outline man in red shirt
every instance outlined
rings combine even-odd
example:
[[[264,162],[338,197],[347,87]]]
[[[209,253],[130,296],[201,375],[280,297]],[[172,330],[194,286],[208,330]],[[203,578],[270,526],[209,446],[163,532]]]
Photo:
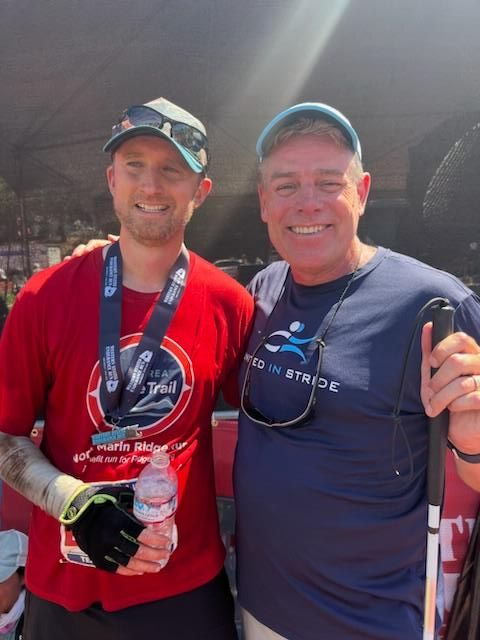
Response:
[[[125,110],[104,149],[113,155],[106,177],[121,228],[119,242],[35,274],[18,296],[5,327],[0,344],[0,477],[34,503],[26,578],[28,592],[25,632],[29,640],[77,640],[159,635],[184,640],[229,640],[236,637],[231,596],[223,569],[224,549],[218,532],[211,444],[210,418],[220,386],[229,397],[236,393],[236,375],[252,313],[252,301],[244,289],[230,278],[183,246],[185,225],[210,192],[211,180],[207,177],[208,149],[205,127],[197,118],[163,98]],[[168,538],[144,526],[129,513],[136,478],[157,449],[168,451],[178,475],[178,548]],[[33,422],[40,413],[45,417],[44,437],[39,451],[28,438]]]

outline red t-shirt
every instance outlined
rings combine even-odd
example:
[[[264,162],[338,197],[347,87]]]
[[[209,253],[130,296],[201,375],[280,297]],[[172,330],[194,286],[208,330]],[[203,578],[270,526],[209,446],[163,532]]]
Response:
[[[192,252],[186,289],[140,397],[142,407],[137,416],[144,438],[94,447],[90,437],[99,430],[108,430],[103,420],[105,408],[99,393],[98,345],[100,272],[103,264],[100,250],[38,273],[24,286],[10,314],[0,342],[0,432],[27,436],[36,417],[45,416],[45,429],[41,448],[48,459],[61,471],[88,482],[112,482],[135,479],[150,458],[153,447],[167,445],[179,478],[179,503],[176,519],[179,543],[166,568],[159,573],[127,578],[68,561],[76,558],[70,536],[56,520],[37,508],[33,510],[26,578],[28,587],[35,595],[78,611],[97,601],[109,611],[186,592],[211,580],[223,566],[224,550],[218,531],[211,439],[211,414],[221,386],[228,397],[235,399],[237,370],[254,308],[249,294],[236,282]],[[158,294],[144,294],[123,288],[121,341],[122,361],[128,362],[141,336]]]

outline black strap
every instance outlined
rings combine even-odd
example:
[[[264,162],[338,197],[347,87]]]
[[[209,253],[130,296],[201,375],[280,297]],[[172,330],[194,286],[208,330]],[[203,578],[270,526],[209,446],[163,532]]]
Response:
[[[169,273],[166,284],[156,304],[140,341],[136,348],[125,376],[121,369],[120,348],[122,294],[122,259],[119,245],[117,241],[109,247],[104,263],[101,283],[100,302],[99,357],[101,375],[100,390],[106,404],[105,420],[113,426],[119,428],[116,434],[96,434],[92,436],[92,444],[100,444],[108,441],[136,437],[140,435],[136,429],[120,429],[121,419],[126,416],[135,404],[144,385],[154,359],[184,292],[189,268],[189,255],[184,245]]]

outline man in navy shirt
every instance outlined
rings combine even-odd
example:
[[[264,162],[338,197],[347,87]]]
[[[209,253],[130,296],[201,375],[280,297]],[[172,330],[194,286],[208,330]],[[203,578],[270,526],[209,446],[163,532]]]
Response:
[[[346,116],[327,105],[308,102],[283,111],[266,126],[257,143],[261,213],[273,245],[283,259],[259,273],[249,287],[256,300],[256,320],[246,356],[235,475],[239,595],[248,640],[419,640],[422,636],[427,510],[425,491],[428,416],[436,416],[447,406],[451,412],[449,439],[456,453],[458,473],[470,485],[480,489],[480,349],[477,342],[479,336],[480,300],[455,277],[381,247],[366,246],[357,235],[358,222],[364,211],[372,178],[362,169],[360,140]],[[431,351],[431,324],[424,327],[421,348],[418,334],[405,367],[403,363],[418,312],[430,299],[446,296],[454,308],[456,332]],[[430,366],[440,369],[431,380]]]

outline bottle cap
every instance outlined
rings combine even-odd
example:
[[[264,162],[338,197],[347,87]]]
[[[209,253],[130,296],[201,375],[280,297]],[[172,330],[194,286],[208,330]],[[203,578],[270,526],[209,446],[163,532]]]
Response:
[[[151,462],[155,467],[161,468],[165,468],[169,466],[170,462],[170,457],[168,453],[162,450],[160,450],[153,453],[152,457]]]

